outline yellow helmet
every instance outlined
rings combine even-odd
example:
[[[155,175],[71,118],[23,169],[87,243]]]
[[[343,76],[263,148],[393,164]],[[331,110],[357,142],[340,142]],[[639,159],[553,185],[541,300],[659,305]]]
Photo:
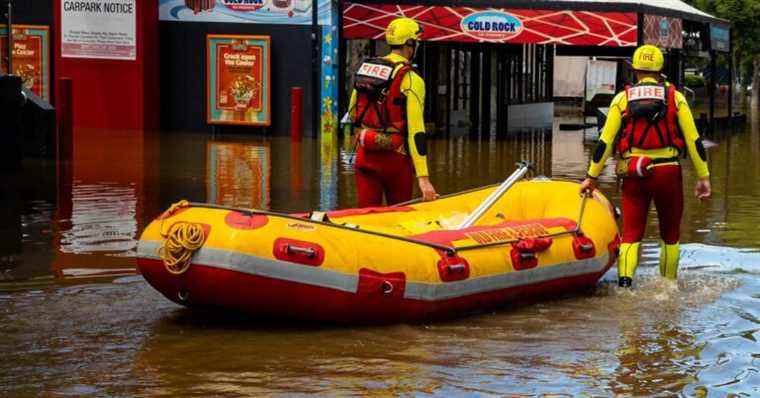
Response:
[[[392,46],[405,44],[410,40],[418,40],[422,30],[418,23],[412,19],[403,17],[392,20],[387,27],[385,35],[387,43]]]
[[[663,67],[664,61],[664,57],[659,48],[653,45],[643,45],[636,49],[633,56],[632,63],[633,69],[642,71],[659,72]]]

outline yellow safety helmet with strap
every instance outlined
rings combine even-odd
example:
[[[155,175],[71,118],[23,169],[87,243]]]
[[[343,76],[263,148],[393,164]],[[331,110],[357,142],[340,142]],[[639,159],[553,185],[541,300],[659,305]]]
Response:
[[[416,41],[419,40],[422,30],[418,23],[412,19],[403,17],[391,21],[386,30],[385,36],[388,44],[392,46],[400,45],[404,45],[410,40]]]
[[[653,45],[643,45],[636,49],[633,56],[632,63],[633,69],[641,71],[659,72],[663,68],[664,62],[664,57],[659,48]]]

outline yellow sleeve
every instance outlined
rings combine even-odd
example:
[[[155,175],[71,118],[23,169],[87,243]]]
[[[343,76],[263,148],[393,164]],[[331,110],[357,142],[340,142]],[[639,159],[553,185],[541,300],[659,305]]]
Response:
[[[679,126],[683,135],[689,156],[698,176],[701,178],[709,177],[710,174],[706,160],[706,155],[705,150],[695,124],[693,116],[688,103],[682,93],[676,91],[676,102],[678,110],[677,116]]]
[[[625,95],[623,91],[614,97],[610,105],[606,121],[601,133],[596,147],[592,155],[589,167],[587,172],[588,176],[595,178],[599,176],[604,167],[606,161],[613,152],[615,140],[618,134],[622,124],[622,114],[626,104],[624,103]]]
[[[409,152],[413,162],[417,177],[421,177],[428,176],[427,154],[424,118],[425,82],[416,72],[412,71],[405,75],[402,81],[401,88],[402,93],[407,97],[406,105],[407,119],[408,141]]]
[[[348,110],[349,115],[352,121],[354,120],[355,116],[356,107],[357,99],[357,93],[355,89],[353,89],[351,95]]]

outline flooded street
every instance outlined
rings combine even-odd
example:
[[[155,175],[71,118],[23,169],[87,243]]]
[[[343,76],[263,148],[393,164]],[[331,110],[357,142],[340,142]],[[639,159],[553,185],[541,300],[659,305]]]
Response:
[[[686,198],[682,238],[682,258],[677,287],[657,277],[657,224],[650,221],[636,290],[618,290],[614,266],[595,292],[436,323],[374,327],[285,324],[185,309],[165,299],[136,274],[133,256],[142,227],[178,199],[286,211],[339,208],[355,205],[351,148],[347,142],[328,138],[291,144],[289,138],[270,139],[190,133],[76,132],[74,158],[64,163],[27,159],[23,175],[3,175],[0,205],[0,396],[167,396],[230,397],[284,395],[529,396],[760,396],[760,122],[755,114],[745,128],[716,135],[708,152],[714,193],[712,200],[700,204],[692,194],[696,175],[688,162],[683,162]],[[519,159],[536,163],[537,173],[559,178],[582,178],[597,134],[592,130],[561,131],[557,120],[553,132],[523,132],[506,141],[435,138],[430,151],[431,179],[441,194],[503,181]],[[619,205],[620,193],[610,164],[600,180],[601,189]]]

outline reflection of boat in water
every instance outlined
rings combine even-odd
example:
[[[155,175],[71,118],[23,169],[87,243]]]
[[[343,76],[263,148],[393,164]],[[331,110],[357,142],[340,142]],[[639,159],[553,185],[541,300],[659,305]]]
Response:
[[[138,248],[138,266],[145,279],[168,298],[183,305],[217,307],[244,311],[253,315],[290,318],[381,323],[430,319],[593,287],[617,257],[618,232],[609,201],[597,192],[591,200],[581,200],[576,183],[546,180],[519,182],[487,211],[476,226],[460,229],[454,227],[495,189],[483,188],[429,202],[379,208],[352,209],[330,212],[324,218],[318,213],[293,215],[188,203],[173,207],[144,230]],[[182,234],[202,246],[187,264],[175,263],[167,253],[190,256],[192,251],[175,252],[171,245],[182,241]],[[584,210],[580,229],[576,222],[579,207]]]

